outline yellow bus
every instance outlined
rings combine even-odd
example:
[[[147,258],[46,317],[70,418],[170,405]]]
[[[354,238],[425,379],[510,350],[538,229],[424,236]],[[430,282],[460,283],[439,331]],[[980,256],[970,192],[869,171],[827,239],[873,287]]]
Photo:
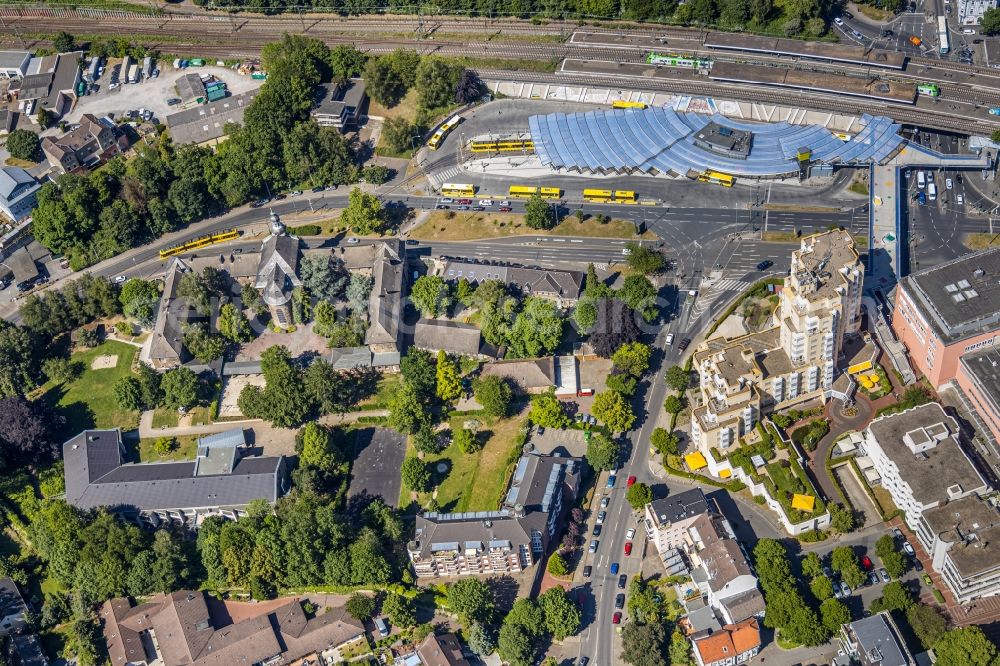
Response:
[[[194,250],[208,246],[217,243],[238,239],[241,233],[236,229],[229,229],[196,238],[192,240],[159,251],[160,259],[165,259],[185,252]]]
[[[460,123],[462,119],[460,115],[455,115],[449,119],[437,129],[427,143],[427,146],[432,150],[437,150],[448,133],[456,126]]]
[[[636,101],[614,100],[612,103],[612,108],[619,109],[628,109],[632,108],[637,109],[646,109],[648,104]]]
[[[614,193],[614,201],[617,203],[636,203],[636,195],[634,191],[616,190]]]
[[[447,196],[451,197],[472,196],[475,194],[475,187],[471,184],[443,183],[440,190],[442,196]]]
[[[713,183],[719,184],[725,187],[732,187],[735,181],[735,179],[730,175],[714,171],[706,171],[697,177],[700,182]]]
[[[611,200],[613,196],[612,190],[587,189],[583,189],[583,197],[585,201],[605,203]]]
[[[524,139],[498,139],[494,140],[484,140],[471,142],[470,147],[473,153],[514,152],[530,153],[534,152],[533,141]]]
[[[546,199],[556,199],[560,198],[562,192],[560,188],[542,187],[512,185],[509,187],[508,198],[529,198],[536,194]]]

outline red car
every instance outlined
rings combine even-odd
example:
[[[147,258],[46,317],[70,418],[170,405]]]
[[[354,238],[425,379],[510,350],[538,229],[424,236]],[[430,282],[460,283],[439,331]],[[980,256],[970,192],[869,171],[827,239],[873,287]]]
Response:
[[[615,612],[613,616],[612,621],[614,625],[619,625],[621,622],[622,614],[619,610],[619,612]]]
[[[455,203],[468,205],[472,203],[471,199],[462,198],[464,199],[458,199]]]
[[[633,544],[632,542],[626,542],[624,546],[624,554],[627,556],[631,555]]]
[[[633,475],[628,477],[627,482],[627,487],[631,487],[636,481],[636,476]]]
[[[873,568],[872,562],[868,556],[863,556],[861,559],[861,565],[865,571],[869,571]]]

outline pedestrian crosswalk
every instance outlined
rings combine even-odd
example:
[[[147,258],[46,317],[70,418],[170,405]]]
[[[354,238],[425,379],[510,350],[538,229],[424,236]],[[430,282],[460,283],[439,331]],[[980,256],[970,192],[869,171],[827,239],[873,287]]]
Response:
[[[433,189],[439,189],[442,184],[448,182],[454,182],[454,176],[458,175],[463,172],[459,166],[453,166],[448,168],[428,174],[428,181]]]
[[[748,287],[748,283],[741,279],[733,278],[725,278],[714,282],[706,289],[706,292],[711,293],[743,290]]]

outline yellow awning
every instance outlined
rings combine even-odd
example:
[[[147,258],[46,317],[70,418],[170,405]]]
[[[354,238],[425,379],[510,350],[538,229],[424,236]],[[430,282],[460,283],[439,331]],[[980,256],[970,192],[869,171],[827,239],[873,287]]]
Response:
[[[731,471],[728,469],[722,469],[719,473],[720,478],[730,478],[731,476]]]
[[[707,461],[702,453],[698,451],[688,454],[684,457],[685,462],[690,470],[695,471],[703,468],[707,466]]]
[[[793,494],[793,496],[791,504],[793,508],[805,512],[812,512],[815,505],[815,497],[806,495],[797,494]]]
[[[848,373],[853,374],[871,369],[873,366],[871,361],[863,361],[863,362],[853,365],[848,368]]]

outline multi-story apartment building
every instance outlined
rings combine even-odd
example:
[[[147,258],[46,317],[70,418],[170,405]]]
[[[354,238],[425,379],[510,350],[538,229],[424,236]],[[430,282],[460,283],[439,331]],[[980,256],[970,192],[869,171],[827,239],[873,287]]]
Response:
[[[960,356],[955,382],[996,441],[1000,441],[1000,349],[992,345]]]
[[[649,539],[661,556],[684,545],[686,530],[699,516],[706,515],[709,510],[708,502],[701,490],[696,488],[650,502],[644,507],[646,532]]]
[[[839,639],[845,659],[836,658],[834,664],[846,663],[859,664],[863,666],[913,666],[917,663],[906,647],[898,628],[887,611],[882,612],[841,626]]]
[[[862,455],[869,456],[881,479],[880,483],[891,495],[895,504],[904,512],[905,519],[910,528],[916,530],[922,513],[945,502],[988,491],[988,487],[960,445],[958,424],[938,403],[927,403],[902,412],[877,418],[866,429],[859,450]]]
[[[415,539],[406,547],[417,576],[430,577],[472,575],[497,575],[521,571],[531,566],[543,556],[556,533],[565,509],[572,501],[579,487],[580,459],[531,452],[520,458],[500,510],[491,512],[469,512],[444,514],[433,512],[416,516]]]
[[[992,504],[976,495],[970,495],[924,511],[915,531],[921,544],[931,557],[933,568],[940,573],[957,600],[962,603],[978,598],[1000,594],[1000,513]]]
[[[958,424],[935,402],[874,420],[865,431],[859,452],[870,457],[883,485],[890,493],[894,502],[903,510],[906,521],[931,559],[931,566],[940,573],[957,600],[962,603],[976,598],[1000,594],[1000,515],[992,505],[982,498],[990,489],[960,444]]]
[[[700,376],[701,404],[693,410],[692,439],[704,453],[714,447],[724,451],[753,429],[763,412],[784,408],[810,400],[825,399],[833,385],[844,336],[859,330],[863,270],[851,236],[846,231],[834,230],[803,238],[800,249],[793,252],[791,269],[780,293],[775,326],[764,331],[729,340],[717,338],[706,341],[694,355],[694,365]]]
[[[935,387],[941,387],[955,377],[959,370],[959,359],[962,355],[994,345],[1000,332],[1000,247],[964,255],[957,259],[915,272],[901,279],[897,288],[892,321],[893,332],[907,348],[910,361]]]

